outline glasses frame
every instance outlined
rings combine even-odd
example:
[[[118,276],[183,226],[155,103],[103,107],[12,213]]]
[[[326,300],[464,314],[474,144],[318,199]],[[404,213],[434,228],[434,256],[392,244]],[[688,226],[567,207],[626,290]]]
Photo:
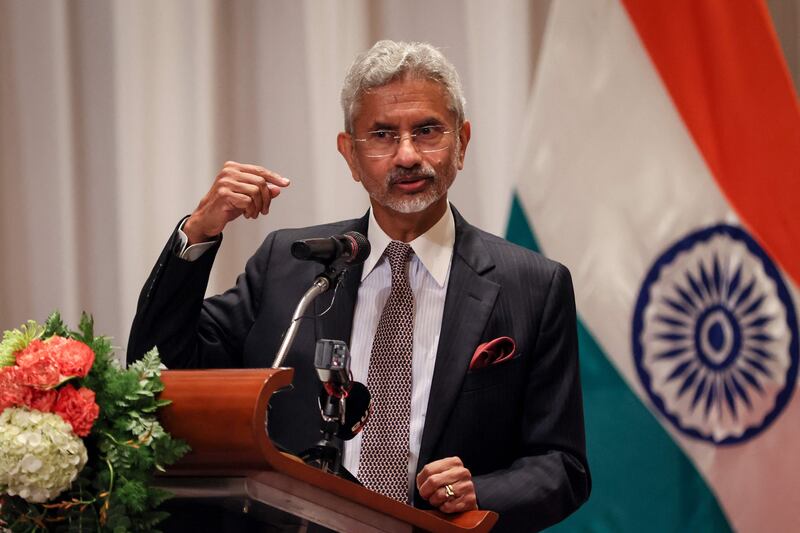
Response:
[[[415,140],[419,133],[410,133],[402,134],[390,129],[379,129],[366,132],[367,135],[379,132],[394,133],[398,133],[391,136],[395,141],[393,151],[386,154],[374,155],[364,154],[365,157],[377,159],[395,156],[401,143],[405,138],[409,138],[415,149],[420,153],[433,153],[446,150],[449,146],[443,146],[439,148],[431,149],[422,149]],[[439,125],[428,125],[415,128],[412,131],[421,129],[426,127],[443,128],[447,126]],[[370,139],[366,138],[357,138],[353,136],[352,141],[357,142],[366,143]],[[442,135],[448,135],[456,132],[456,128],[442,131]]]

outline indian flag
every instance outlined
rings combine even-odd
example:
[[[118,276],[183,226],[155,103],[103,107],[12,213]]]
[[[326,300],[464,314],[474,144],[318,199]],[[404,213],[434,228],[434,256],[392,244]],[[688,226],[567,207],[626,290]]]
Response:
[[[800,531],[800,399],[798,395],[798,285],[800,281],[800,109],[764,3],[757,0],[588,0],[553,2],[523,137],[517,189],[508,236],[568,265],[573,275],[580,321],[581,360],[589,456],[594,490],[588,504],[556,529],[564,531],[718,531],[767,532]]]

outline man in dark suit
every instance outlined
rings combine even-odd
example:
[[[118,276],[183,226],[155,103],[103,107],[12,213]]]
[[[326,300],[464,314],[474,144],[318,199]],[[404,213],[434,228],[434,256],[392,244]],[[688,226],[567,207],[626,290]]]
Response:
[[[305,318],[284,365],[295,368],[294,389],[274,397],[269,422],[270,438],[297,453],[319,440],[318,381],[312,364],[316,339],[342,339],[351,346],[354,378],[374,385],[376,417],[401,413],[392,429],[345,447],[345,465],[361,478],[371,479],[368,447],[394,446],[385,433],[399,432],[403,464],[400,484],[414,505],[450,513],[479,508],[500,512],[497,530],[535,530],[561,520],[588,499],[590,480],[585,453],[582,405],[578,368],[574,297],[569,272],[562,266],[469,225],[447,201],[447,191],[463,164],[472,129],[464,117],[462,91],[455,70],[437,50],[427,44],[380,41],[351,65],[342,94],[346,130],[338,135],[338,147],[353,174],[370,195],[371,209],[363,218],[308,228],[271,232],[230,291],[203,301],[203,295],[224,225],[239,216],[254,218],[264,213],[288,181],[263,167],[228,162],[192,215],[183,221],[167,244],[141,294],[128,349],[131,359],[157,344],[168,367],[269,367],[296,304],[322,267],[292,258],[289,251],[292,241],[357,231],[368,235],[373,247],[366,264],[348,271],[341,287],[316,300],[314,317]],[[387,388],[374,368],[387,327],[384,316],[389,308],[399,284],[404,283],[414,340],[407,339],[406,355],[391,359],[384,371],[407,367]],[[500,338],[507,349],[482,365],[473,356],[479,344]],[[402,282],[387,257],[390,248],[408,243]],[[383,479],[378,479],[374,489],[383,491]],[[394,348],[403,344],[390,334]],[[389,331],[407,327],[388,324]]]

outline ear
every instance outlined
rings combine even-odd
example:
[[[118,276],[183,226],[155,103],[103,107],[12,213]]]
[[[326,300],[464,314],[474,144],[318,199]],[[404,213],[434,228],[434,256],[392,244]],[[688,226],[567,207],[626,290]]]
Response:
[[[346,161],[351,172],[352,177],[355,181],[360,182],[360,173],[358,170],[359,167],[356,158],[353,139],[351,135],[345,132],[340,132],[337,137],[337,148]]]
[[[464,162],[465,155],[469,141],[471,137],[471,125],[469,121],[465,121],[462,125],[459,131],[460,149],[458,155],[458,170],[462,170]]]

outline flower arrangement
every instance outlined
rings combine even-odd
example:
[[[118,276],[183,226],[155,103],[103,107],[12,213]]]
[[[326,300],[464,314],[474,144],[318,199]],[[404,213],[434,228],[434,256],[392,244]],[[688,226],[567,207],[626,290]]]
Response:
[[[160,379],[160,360],[155,349],[125,370],[115,360],[109,338],[94,335],[92,319],[84,313],[77,332],[68,330],[58,313],[53,313],[43,326],[32,321],[16,330],[6,331],[0,344],[0,528],[16,532],[53,531],[151,531],[167,514],[156,509],[169,496],[168,492],[151,486],[153,472],[176,461],[190,449],[184,442],[172,438],[157,421],[156,411],[170,402],[157,397],[164,387]]]

